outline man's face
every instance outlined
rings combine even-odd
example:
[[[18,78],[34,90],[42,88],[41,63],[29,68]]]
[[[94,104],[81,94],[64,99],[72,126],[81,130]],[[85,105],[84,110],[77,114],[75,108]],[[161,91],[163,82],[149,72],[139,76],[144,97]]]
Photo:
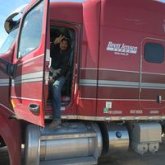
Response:
[[[60,42],[60,49],[63,51],[67,50],[68,46],[68,42],[64,40]]]

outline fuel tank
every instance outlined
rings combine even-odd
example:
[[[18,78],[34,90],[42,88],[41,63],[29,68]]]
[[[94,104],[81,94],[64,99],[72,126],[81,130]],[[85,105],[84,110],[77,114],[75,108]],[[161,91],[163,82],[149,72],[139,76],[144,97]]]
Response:
[[[100,130],[97,124],[91,123],[86,123],[75,122],[71,123],[65,123],[60,127],[53,130],[49,130],[48,128],[41,128],[37,126],[33,125],[28,125],[26,134],[25,155],[25,165],[31,165],[48,164],[46,163],[53,164],[77,164],[75,165],[82,164],[97,164],[97,158],[101,155],[102,149],[102,138]]]

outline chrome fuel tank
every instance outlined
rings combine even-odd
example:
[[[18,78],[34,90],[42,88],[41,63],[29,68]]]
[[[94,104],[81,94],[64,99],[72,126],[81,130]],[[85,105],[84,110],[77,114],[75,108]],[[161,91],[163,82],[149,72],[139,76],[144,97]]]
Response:
[[[45,128],[44,129],[33,125],[29,125],[27,129],[27,133],[26,138],[27,140],[25,146],[26,156],[25,154],[26,160],[26,165],[33,164],[37,165],[38,164],[43,164],[49,161],[53,163],[64,164],[81,164],[81,162],[87,164],[96,164],[98,158],[101,154],[102,148],[102,138],[100,130],[97,124],[91,123],[86,123],[88,124],[74,122],[72,123],[64,123],[61,127],[54,130],[50,130]]]

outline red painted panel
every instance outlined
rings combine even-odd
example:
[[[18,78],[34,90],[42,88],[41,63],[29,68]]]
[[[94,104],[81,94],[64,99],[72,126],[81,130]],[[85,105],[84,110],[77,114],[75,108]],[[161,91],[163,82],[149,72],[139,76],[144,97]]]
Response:
[[[117,0],[101,0],[101,17],[100,40],[99,61],[98,84],[98,91],[97,95],[99,100],[97,104],[98,110],[98,115],[101,115],[101,111],[103,111],[107,101],[113,99],[113,104],[112,110],[122,111],[122,117],[126,115],[133,115],[128,113],[131,109],[136,110],[143,110],[144,106],[150,106],[151,110],[154,107],[164,107],[164,103],[160,104],[159,106],[154,103],[153,102],[157,95],[161,95],[164,101],[164,89],[163,85],[165,80],[164,77],[165,66],[163,62],[162,65],[156,64],[148,64],[142,60],[144,42],[153,42],[155,37],[155,42],[165,45],[163,40],[164,36],[164,30],[162,27],[162,22],[164,22],[165,15],[163,11],[164,11],[165,7],[162,3],[154,1],[147,1],[141,0],[134,2],[130,0],[123,1]],[[151,103],[152,104],[148,104],[142,100],[140,105],[140,99],[150,99]],[[141,113],[140,115],[152,115],[149,110]],[[115,114],[120,116],[121,114]],[[161,84],[159,87],[159,82]],[[110,116],[114,114],[109,114]],[[104,99],[105,101],[100,100]],[[118,101],[114,101],[114,99]]]
[[[152,83],[156,83],[165,84],[165,74],[156,74],[152,72],[153,73],[146,74],[148,73],[143,73],[142,81],[145,83],[149,83],[148,82]]]
[[[93,68],[92,70],[92,68],[88,69],[89,68],[83,68],[85,69],[80,69],[80,73],[79,76],[80,74],[80,79],[91,79],[96,80],[97,76],[97,68]]]
[[[80,69],[87,68],[92,70],[94,67],[94,69],[98,68],[98,64],[99,42],[98,42],[100,38],[99,34],[100,32],[100,20],[101,4],[100,0],[97,0],[93,1],[85,1],[83,4],[83,28],[82,30],[83,34],[82,47],[82,51],[80,59]],[[78,114],[83,115],[87,114],[95,116],[97,107],[96,106],[96,93],[97,95],[96,87],[90,87],[90,90],[87,88],[80,86],[79,93],[80,98],[78,98]],[[88,73],[87,69],[86,71],[81,71],[80,76],[82,79],[87,78],[97,80],[97,70]],[[89,97],[87,96],[93,97],[92,101],[88,100],[89,101],[83,100],[81,98],[82,96]]]
[[[12,86],[11,90],[12,96],[11,94],[11,98],[15,98],[15,97],[19,98],[24,97],[22,98],[32,99],[41,100],[42,92],[41,87],[42,83],[41,81],[39,82],[35,82],[23,83],[16,85]],[[27,90],[24,90],[25,89]]]
[[[133,116],[137,114],[131,114],[130,111],[133,110],[139,110],[140,107],[138,102],[135,100],[99,100],[98,105],[98,116],[104,116],[108,117],[113,116],[122,116],[120,117],[129,116]],[[112,108],[107,108],[109,109],[105,110],[106,106],[107,101],[112,103]],[[141,113],[140,115],[142,115]]]
[[[93,107],[96,107],[96,103],[95,99],[82,99],[80,98],[78,102],[78,115],[85,116],[96,116],[96,109]]]
[[[157,96],[160,96],[158,95],[162,96],[162,100],[165,100],[165,90],[159,89],[144,89],[143,87],[141,94],[141,99],[144,100],[142,99],[147,100],[155,100],[153,101],[157,102]]]
[[[124,71],[107,69],[103,70],[104,69],[99,69],[99,80],[108,80],[117,81],[115,80],[120,81],[135,82],[137,82],[138,84],[139,80],[139,72],[134,72],[130,70],[131,71]]]
[[[82,3],[64,2],[51,2],[50,7],[50,19],[53,20],[60,21],[58,20],[69,22],[80,24],[81,24],[83,20],[82,17],[83,12],[82,11]]]
[[[80,86],[79,91],[79,97],[82,98],[89,98],[96,99],[97,95],[96,94],[96,87],[86,86]]]
[[[138,96],[139,89],[137,88],[138,89],[130,88],[123,88],[107,87],[99,87],[98,90],[98,99],[102,99],[103,98],[108,100],[109,99],[127,99],[131,100],[132,99],[137,99],[138,101],[139,94]]]

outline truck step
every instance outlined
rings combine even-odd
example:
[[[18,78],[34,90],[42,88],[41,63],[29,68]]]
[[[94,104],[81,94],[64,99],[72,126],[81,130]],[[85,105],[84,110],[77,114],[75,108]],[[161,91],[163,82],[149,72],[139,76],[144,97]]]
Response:
[[[89,157],[83,157],[68,159],[55,160],[47,161],[42,161],[41,160],[40,165],[56,165],[54,164],[61,165],[95,165],[97,164],[97,160],[93,157],[91,156]]]

